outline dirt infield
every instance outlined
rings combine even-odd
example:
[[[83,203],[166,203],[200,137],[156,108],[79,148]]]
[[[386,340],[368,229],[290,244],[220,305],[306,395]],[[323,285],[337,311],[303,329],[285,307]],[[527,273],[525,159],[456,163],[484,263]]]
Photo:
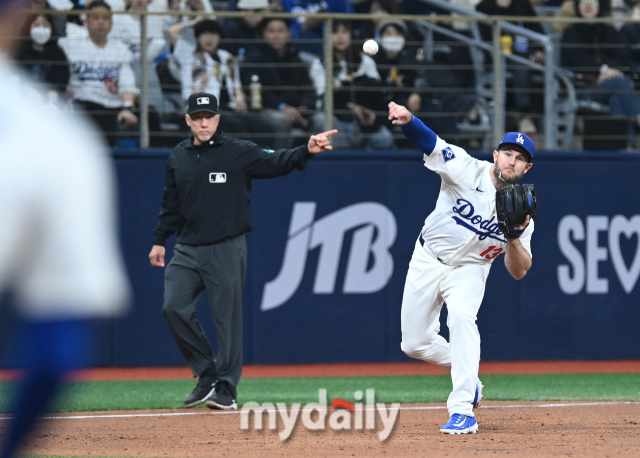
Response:
[[[449,418],[444,404],[402,405],[394,430],[388,440],[380,442],[377,434],[383,427],[378,416],[376,430],[324,431],[307,431],[299,418],[291,437],[285,442],[279,441],[278,432],[284,428],[280,417],[276,431],[266,429],[259,431],[254,430],[253,414],[249,431],[240,430],[240,412],[222,412],[205,409],[90,413],[51,415],[30,438],[23,452],[37,455],[123,457],[298,457],[302,456],[375,457],[417,456],[424,457],[467,456],[553,457],[558,456],[583,457],[640,457],[640,403],[590,402],[576,403],[502,402],[485,401],[476,414],[480,428],[478,435],[442,436],[438,430]],[[435,366],[417,363],[395,363],[391,364],[346,364],[291,366],[246,366],[242,377],[290,377],[442,374]],[[481,362],[480,374],[581,373],[640,373],[640,361],[601,361],[591,362],[552,362],[522,363]],[[125,380],[190,378],[191,374],[187,367],[171,368],[123,368],[93,369],[75,374],[75,380]],[[15,378],[16,372],[0,371],[0,381]],[[6,417],[0,416],[0,441],[7,424]]]
[[[566,456],[585,457],[640,457],[640,403],[584,403],[562,404],[486,402],[476,413],[481,430],[475,435],[446,436],[439,434],[439,429],[449,417],[443,404],[402,406],[395,429],[387,442],[380,442],[375,431],[307,431],[299,421],[289,440],[281,443],[275,430],[254,431],[252,419],[250,431],[240,430],[240,413],[216,412],[202,409],[166,411],[90,413],[83,418],[50,419],[45,422],[23,451],[28,453],[60,456],[225,457],[247,456],[252,457],[295,457],[308,456],[365,457],[418,456],[423,457],[470,456],[476,457],[493,456],[528,457]],[[378,418],[377,430],[383,429]]]

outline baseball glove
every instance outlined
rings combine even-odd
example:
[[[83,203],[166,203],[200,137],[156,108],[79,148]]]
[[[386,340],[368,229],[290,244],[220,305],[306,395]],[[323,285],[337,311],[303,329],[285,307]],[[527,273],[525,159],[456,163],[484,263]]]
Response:
[[[520,237],[524,231],[522,230],[516,230],[513,228],[523,224],[526,220],[526,216],[536,217],[537,199],[533,184],[528,184],[520,185],[518,184],[496,191],[496,214],[500,231],[509,239]]]

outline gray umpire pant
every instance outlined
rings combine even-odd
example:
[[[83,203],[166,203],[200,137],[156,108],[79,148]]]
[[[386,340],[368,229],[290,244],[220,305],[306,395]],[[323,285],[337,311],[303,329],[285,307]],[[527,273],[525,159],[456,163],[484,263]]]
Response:
[[[247,251],[245,234],[212,245],[196,246],[176,244],[173,257],[165,270],[165,287],[163,313],[175,340],[195,376],[199,376],[209,369],[216,369],[218,379],[230,382],[232,386],[236,387],[241,376],[243,360],[242,313],[242,296],[245,282]],[[216,359],[196,314],[196,305],[205,290],[207,293],[216,331],[218,354]]]

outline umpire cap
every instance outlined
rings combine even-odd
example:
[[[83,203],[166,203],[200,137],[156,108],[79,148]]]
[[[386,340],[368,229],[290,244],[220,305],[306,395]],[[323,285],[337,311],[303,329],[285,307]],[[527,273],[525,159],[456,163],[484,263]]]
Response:
[[[190,95],[188,101],[187,114],[190,115],[200,112],[207,112],[215,114],[219,114],[218,103],[217,99],[213,94],[205,93],[195,93]]]
[[[529,161],[532,160],[535,147],[534,143],[526,134],[519,132],[508,132],[505,136],[502,141],[498,146],[498,150],[504,145],[510,144],[519,146],[525,150],[529,155]]]

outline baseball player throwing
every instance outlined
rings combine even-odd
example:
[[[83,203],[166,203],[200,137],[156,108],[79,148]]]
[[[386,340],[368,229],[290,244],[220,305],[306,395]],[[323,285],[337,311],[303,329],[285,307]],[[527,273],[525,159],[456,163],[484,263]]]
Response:
[[[531,161],[534,150],[534,142],[523,133],[508,132],[493,154],[494,163],[474,159],[463,149],[445,142],[404,107],[391,102],[389,106],[389,119],[396,125],[401,125],[403,134],[424,153],[424,166],[440,175],[442,183],[435,209],[427,218],[415,246],[406,279],[401,312],[402,349],[407,355],[442,367],[451,374],[453,389],[447,402],[450,419],[441,429],[441,433],[456,434],[475,433],[479,429],[472,410],[480,404],[483,386],[478,378],[480,354],[480,338],[476,323],[477,314],[483,298],[486,280],[492,263],[497,256],[504,253],[506,268],[515,279],[523,279],[532,264],[530,242],[534,227],[528,216],[524,224],[517,227],[521,236],[509,239],[497,227],[495,191],[516,183],[532,166]],[[450,343],[439,335],[439,317],[442,305],[447,302]]]

